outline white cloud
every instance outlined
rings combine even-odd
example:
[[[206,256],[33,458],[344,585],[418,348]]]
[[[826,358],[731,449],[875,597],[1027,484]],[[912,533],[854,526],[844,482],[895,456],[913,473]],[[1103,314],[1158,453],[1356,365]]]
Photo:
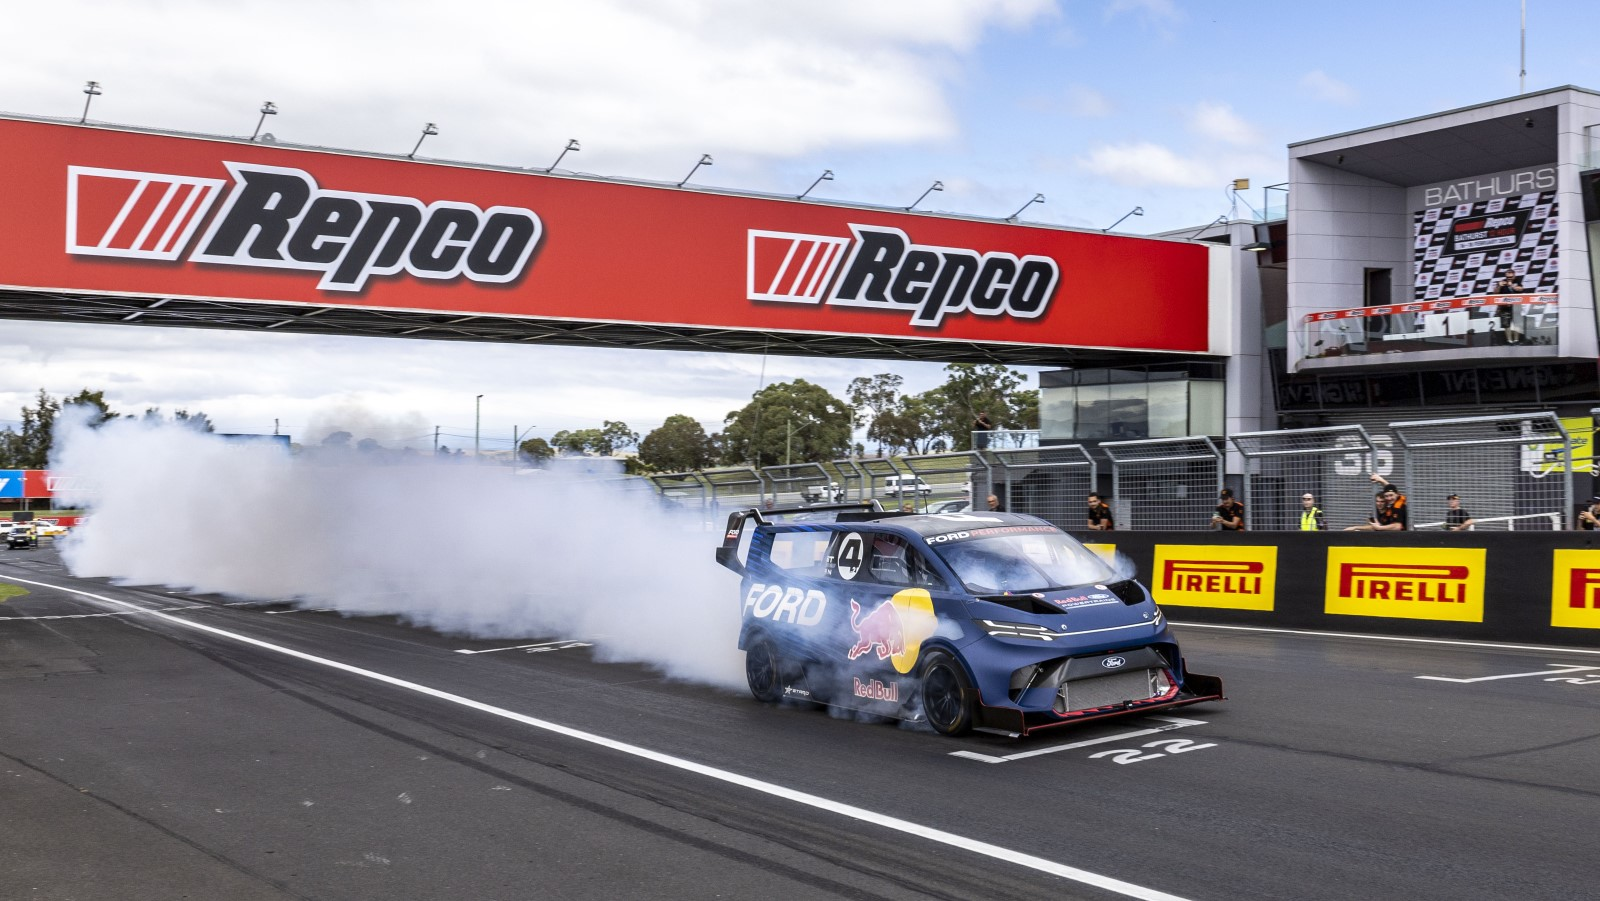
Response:
[[[772,160],[792,158],[826,147],[876,146],[944,139],[957,128],[944,92],[960,60],[990,28],[1022,26],[1054,15],[1050,0],[881,0],[873,3],[827,0],[797,4],[752,4],[735,0],[524,2],[520,0],[458,0],[448,10],[421,0],[342,4],[305,0],[220,4],[206,0],[106,4],[69,0],[20,8],[8,24],[17,34],[73,33],[70,54],[44,41],[15,41],[0,66],[0,110],[75,117],[81,108],[80,84],[90,77],[104,85],[91,118],[213,133],[249,134],[261,100],[272,99],[282,111],[267,126],[284,141],[400,153],[408,152],[425,120],[439,123],[423,156],[547,166],[570,136],[584,142],[562,165],[612,175],[664,179],[681,177],[677,160],[701,152]]]
[[[1089,118],[1109,117],[1113,111],[1112,104],[1104,94],[1088,86],[1073,84],[1066,89],[1067,110],[1071,115]]]
[[[1320,70],[1313,70],[1300,79],[1301,86],[1307,89],[1318,99],[1345,106],[1353,105],[1357,102],[1358,96],[1353,88]]]
[[[1126,186],[1165,186],[1189,188],[1221,185],[1223,178],[1216,167],[1196,158],[1181,155],[1165,147],[1147,141],[1127,144],[1098,146],[1077,162],[1086,170]]]
[[[1136,14],[1150,21],[1169,23],[1176,23],[1184,18],[1183,12],[1170,0],[1113,0],[1106,6],[1105,17],[1110,19],[1123,14]]]
[[[1243,120],[1226,104],[1201,102],[1189,117],[1190,129],[1204,137],[1239,146],[1258,144],[1263,140],[1258,130]]]

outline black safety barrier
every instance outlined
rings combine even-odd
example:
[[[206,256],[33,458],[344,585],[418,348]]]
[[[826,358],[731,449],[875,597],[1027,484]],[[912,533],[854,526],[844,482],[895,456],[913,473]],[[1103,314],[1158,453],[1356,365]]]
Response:
[[[1187,532],[1073,532],[1088,545],[1113,545],[1173,621],[1566,646],[1600,646],[1600,532]]]

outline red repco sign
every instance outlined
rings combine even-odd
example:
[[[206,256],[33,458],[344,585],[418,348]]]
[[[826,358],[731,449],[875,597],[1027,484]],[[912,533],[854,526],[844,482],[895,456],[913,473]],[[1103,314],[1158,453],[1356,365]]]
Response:
[[[31,120],[0,116],[0,293],[187,299],[319,309],[398,311],[564,323],[661,326],[684,331],[840,336],[855,339],[1210,354],[1212,248],[1187,242],[653,185]]]
[[[914,326],[937,327],[947,315],[966,313],[990,317],[1005,315],[1020,319],[1036,319],[1044,314],[1060,280],[1060,266],[1050,257],[915,244],[902,229],[850,224],[854,241],[833,236],[795,234],[750,230],[748,294],[751,300],[808,303],[907,311]]]
[[[233,179],[226,200],[188,260],[232,266],[305,270],[322,273],[318,288],[333,291],[361,291],[371,276],[407,273],[418,278],[446,280],[462,276],[476,282],[503,283],[519,278],[542,233],[541,221],[532,210],[499,206],[484,210],[471,203],[439,200],[427,205],[412,197],[322,189],[305,170],[230,162],[223,163]],[[153,173],[73,166],[68,167],[68,252],[72,254],[177,261],[223,187],[222,180]]]

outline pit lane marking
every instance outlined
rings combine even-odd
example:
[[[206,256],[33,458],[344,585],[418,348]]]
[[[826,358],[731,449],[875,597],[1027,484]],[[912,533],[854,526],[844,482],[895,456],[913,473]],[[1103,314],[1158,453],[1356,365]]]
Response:
[[[591,648],[592,644],[580,641],[559,640],[523,645],[479,650],[457,649],[454,653],[470,655],[492,653],[511,650],[522,650],[531,653],[587,647]]]
[[[121,607],[131,607],[182,628],[194,630],[409,691],[579,741],[736,786],[832,814],[1093,887],[1141,901],[1190,901],[1183,897],[884,814],[635,745],[530,716],[414,682],[268,642],[228,630],[144,608],[128,602],[72,588],[19,578],[14,581],[60,590]],[[1175,721],[1184,725],[1198,725],[1200,721]],[[1175,718],[1151,717],[1171,721]]]
[[[1191,720],[1173,717],[1151,715],[1147,719],[1165,721],[1167,725],[1132,731],[1002,756],[993,756],[970,751],[951,751],[949,755],[986,763],[997,764],[1096,745],[1157,734],[1191,726],[1205,725],[1206,721]]]
[[[1371,634],[1248,626],[1193,622],[1182,622],[1169,620],[1169,624],[1185,629],[1210,629],[1275,634],[1298,635],[1322,638],[1346,638],[1393,642],[1442,645],[1460,647],[1484,648],[1496,650],[1527,650],[1562,654],[1583,655],[1600,655],[1600,649],[1591,649],[1512,644],[1497,642],[1439,639]]]
[[[1468,678],[1459,678],[1439,676],[1421,675],[1413,678],[1423,680],[1428,680],[1463,684],[1499,680],[1532,677],[1570,675],[1582,672],[1600,670],[1600,666],[1561,664],[1549,664],[1561,668],[1559,669]]]

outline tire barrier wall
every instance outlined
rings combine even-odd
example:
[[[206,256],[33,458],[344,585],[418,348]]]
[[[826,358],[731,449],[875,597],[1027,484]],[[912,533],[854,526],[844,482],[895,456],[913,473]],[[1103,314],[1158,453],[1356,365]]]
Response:
[[[1111,533],[1073,532],[1096,552],[1125,558],[1171,619],[1178,621],[1382,635],[1475,640],[1573,647],[1600,647],[1600,532],[1213,533],[1120,531]]]

